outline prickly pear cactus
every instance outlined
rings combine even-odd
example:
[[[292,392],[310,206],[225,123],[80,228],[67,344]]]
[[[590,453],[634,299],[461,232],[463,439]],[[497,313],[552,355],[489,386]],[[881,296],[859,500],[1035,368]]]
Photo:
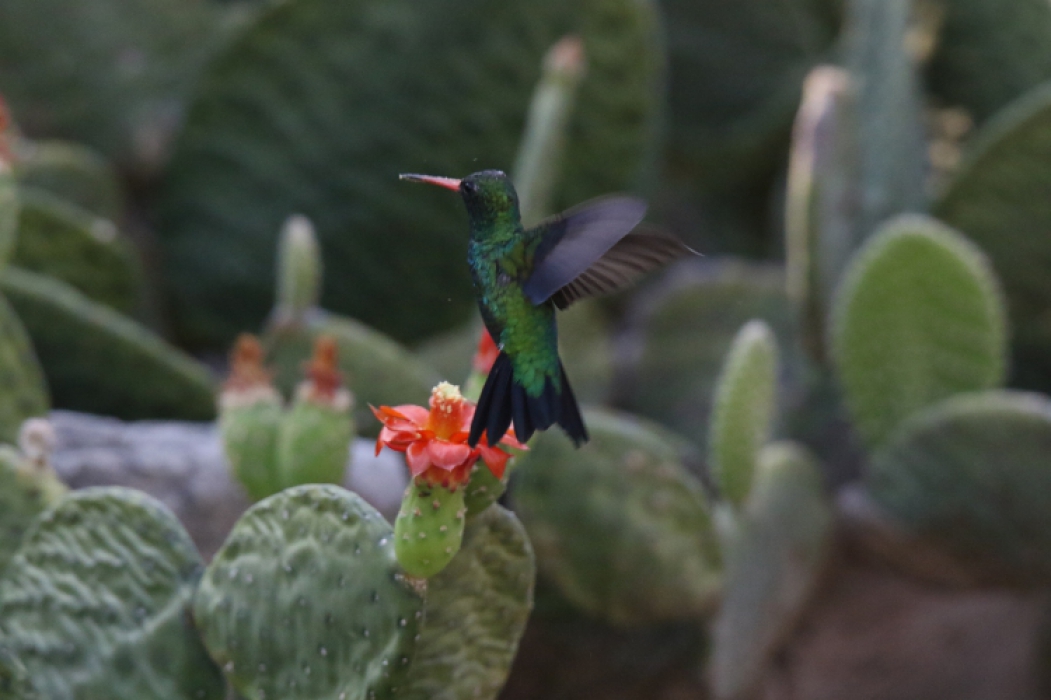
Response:
[[[1051,238],[1046,235],[1051,225],[1051,203],[1048,186],[1047,165],[1051,152],[1051,85],[1041,85],[1011,103],[979,130],[969,143],[962,162],[933,207],[935,215],[962,232],[986,252],[1004,285],[1015,338],[1015,382],[1051,391],[1051,361],[1047,350],[1051,347],[1051,317],[1046,313],[1051,300]]]
[[[123,194],[121,184],[113,167],[94,150],[77,143],[58,141],[37,141],[19,140],[17,144],[18,158],[14,166],[15,176],[20,187],[46,191],[97,216],[110,221],[118,221],[123,213]]]
[[[1047,494],[1051,492],[1047,445],[1051,443],[1051,402],[1046,396],[1017,392],[998,391],[960,395],[911,416],[893,435],[887,444],[873,455],[864,483],[870,497],[907,535],[937,547],[970,572],[973,580],[1044,585],[1051,580],[1051,528],[1048,524]]]
[[[425,621],[412,666],[412,673],[403,696],[409,700],[494,700],[505,682],[532,607],[535,569],[533,552],[523,527],[512,513],[499,506],[493,506],[467,524],[461,551],[446,569],[429,580]]]
[[[165,505],[132,489],[109,487],[75,491],[38,519],[0,579],[0,633],[5,645],[23,662],[41,695],[52,700],[104,697],[116,700],[140,700],[144,698],[221,700],[225,690],[220,670],[208,657],[189,616],[190,603],[204,564],[188,535]]]
[[[556,584],[566,598],[586,612],[616,624],[641,623],[698,616],[710,610],[719,592],[719,554],[702,485],[681,466],[677,448],[682,443],[667,433],[628,417],[599,411],[585,411],[585,419],[591,434],[590,442],[578,450],[562,434],[551,430],[538,436],[528,452],[519,457],[513,494],[514,508],[525,525],[536,552],[539,569]]]
[[[282,418],[276,445],[279,476],[283,487],[309,483],[342,484],[350,455],[350,446],[354,436],[354,425],[351,413],[353,398],[349,391],[343,387],[340,373],[337,368],[337,348],[335,339],[330,336],[320,336],[316,344],[314,356],[307,368],[308,379],[299,385],[293,405]]]
[[[579,31],[590,62],[567,137],[561,206],[612,191],[639,189],[652,173],[661,114],[662,56],[658,14],[653,0],[544,0],[525,5],[494,0],[442,0],[424,5],[408,0],[309,0],[271,6],[209,67],[174,153],[162,209],[162,229],[179,324],[186,338],[198,344],[230,339],[236,329],[257,325],[267,313],[273,276],[272,242],[285,216],[299,211],[315,223],[329,270],[321,301],[328,309],[354,317],[403,341],[416,340],[467,319],[473,299],[463,262],[466,221],[460,204],[449,193],[427,192],[398,183],[396,173],[420,171],[424,166],[437,173],[459,177],[486,167],[510,170],[545,51],[566,32]],[[375,274],[397,260],[396,290],[389,274]],[[237,259],[236,269],[222,262]]]
[[[47,379],[55,406],[129,419],[153,418],[208,419],[215,415],[214,386],[206,368],[136,323],[107,307],[95,303],[60,281],[11,267],[0,278],[0,289],[7,297],[28,330]]]
[[[255,505],[240,519],[206,571],[195,598],[194,617],[210,654],[223,668],[228,679],[247,700],[282,699],[371,700],[400,696],[406,682],[423,615],[423,593],[406,579],[394,557],[393,532],[381,515],[355,494],[333,485],[308,485],[290,488]]]
[[[249,335],[241,335],[231,354],[231,374],[224,384],[218,400],[218,425],[226,458],[234,474],[252,500],[257,501],[281,490],[283,482],[278,468],[277,451],[278,435],[284,415],[280,396],[270,383],[270,376],[262,364],[262,349],[257,339]]]
[[[21,209],[18,238],[11,262],[24,269],[52,276],[67,283],[91,299],[124,313],[137,311],[141,301],[142,273],[136,252],[111,221],[97,216],[48,192],[22,187],[20,191]]]
[[[314,309],[303,323],[271,326],[264,339],[268,354],[267,360],[275,369],[275,385],[284,392],[291,393],[301,375],[303,363],[310,358],[312,350],[318,338],[329,335],[337,344],[340,372],[347,387],[355,398],[353,421],[367,435],[375,435],[379,428],[369,410],[368,405],[424,404],[433,386],[440,380],[437,373],[407,349],[389,337],[355,320],[336,316]]]
[[[6,299],[0,296],[0,441],[14,442],[20,427],[27,418],[46,415],[50,405],[50,399],[44,375],[27,332],[13,309]]]
[[[1006,362],[1006,322],[998,283],[983,253],[958,233],[927,217],[904,216],[887,223],[855,256],[838,291],[831,329],[832,353],[848,404],[861,434],[871,446],[879,444],[911,413],[954,394],[996,387],[1003,382]]]
[[[833,517],[831,506],[823,492],[819,469],[812,456],[802,447],[786,442],[770,444],[760,454],[753,488],[745,503],[725,552],[725,580],[723,597],[713,631],[712,672],[715,697],[732,699],[749,697],[778,644],[786,638],[814,589],[830,548]]]
[[[724,498],[740,506],[748,494],[759,451],[770,438],[775,411],[778,374],[776,341],[768,325],[761,321],[751,321],[739,331],[730,350],[717,385],[709,439],[710,467]]]
[[[399,562],[409,574],[418,578],[428,578],[443,570],[460,550],[466,519],[466,508],[464,504],[465,487],[451,489],[417,480],[410,484],[395,522],[395,550]]]

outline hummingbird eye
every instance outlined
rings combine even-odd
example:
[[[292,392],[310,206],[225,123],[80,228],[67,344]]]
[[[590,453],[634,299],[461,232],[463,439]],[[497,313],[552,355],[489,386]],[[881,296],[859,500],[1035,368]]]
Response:
[[[477,193],[477,186],[475,182],[469,181],[464,181],[463,186],[465,191],[471,194]]]

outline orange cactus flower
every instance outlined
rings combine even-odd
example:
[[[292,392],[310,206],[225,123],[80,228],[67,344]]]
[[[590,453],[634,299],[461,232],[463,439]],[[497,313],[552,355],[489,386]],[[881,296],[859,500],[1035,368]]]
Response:
[[[496,344],[487,329],[483,327],[481,335],[473,361],[473,369],[478,373],[488,374],[500,353],[500,349]]]
[[[474,449],[466,444],[475,406],[462,397],[458,387],[442,381],[432,392],[429,409],[413,405],[370,407],[375,415],[384,425],[376,442],[376,455],[385,446],[406,454],[406,461],[413,477],[428,483],[441,485],[450,490],[454,490],[468,481],[472,467],[481,458],[494,476],[501,479],[511,455],[497,446],[492,446],[485,435]],[[512,437],[510,431],[497,443],[517,449],[528,449]]]

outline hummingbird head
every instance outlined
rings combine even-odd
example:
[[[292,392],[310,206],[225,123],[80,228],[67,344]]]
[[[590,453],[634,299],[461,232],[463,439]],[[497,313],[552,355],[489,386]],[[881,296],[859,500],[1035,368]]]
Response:
[[[435,185],[459,192],[466,206],[473,227],[489,228],[503,224],[517,225],[519,221],[519,206],[517,194],[510,179],[504,172],[497,170],[485,170],[473,173],[460,180],[452,178],[410,174],[402,174],[399,179]]]

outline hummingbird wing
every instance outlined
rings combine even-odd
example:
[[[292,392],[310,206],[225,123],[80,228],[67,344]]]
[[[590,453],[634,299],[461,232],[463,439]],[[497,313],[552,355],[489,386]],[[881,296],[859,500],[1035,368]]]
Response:
[[[579,299],[611,293],[629,286],[644,274],[675,259],[696,253],[671,235],[649,227],[636,228],[645,214],[646,204],[640,199],[629,197],[608,197],[583,204],[540,224],[528,234],[538,242],[534,251],[533,271],[523,284],[523,291],[533,304],[540,304],[550,299],[562,310]]]

